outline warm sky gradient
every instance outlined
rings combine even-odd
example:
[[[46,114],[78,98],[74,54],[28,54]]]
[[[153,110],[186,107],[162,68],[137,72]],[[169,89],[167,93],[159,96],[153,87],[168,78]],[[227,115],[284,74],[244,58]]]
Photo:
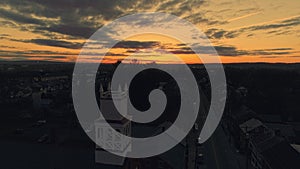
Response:
[[[300,0],[163,0],[120,0],[0,0],[0,60],[39,60],[62,61],[75,61],[85,40],[104,24],[114,20],[121,16],[138,12],[152,12],[156,11],[170,13],[188,20],[199,27],[209,38],[221,57],[223,62],[300,62]],[[188,63],[199,63],[191,51],[183,47],[180,43],[169,38],[149,35],[139,36],[124,40],[116,49],[112,49],[108,55],[108,60],[120,59],[144,48],[152,47],[165,49],[181,57]],[[141,60],[149,61],[164,62],[167,58],[152,57],[146,54]]]

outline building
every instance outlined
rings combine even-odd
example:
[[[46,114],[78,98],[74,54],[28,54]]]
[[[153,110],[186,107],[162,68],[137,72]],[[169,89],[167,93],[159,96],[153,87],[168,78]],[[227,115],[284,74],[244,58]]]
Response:
[[[250,155],[251,165],[256,169],[294,169],[299,168],[300,164],[300,154],[289,144],[285,138],[275,134],[277,133],[265,125],[259,120],[253,118],[241,124],[240,128],[244,136],[240,137],[245,139],[245,146],[247,146],[247,154]]]
[[[228,130],[230,134],[230,142],[232,141],[237,149],[241,152],[244,152],[246,147],[245,146],[245,136],[246,136],[244,132],[241,128],[241,125],[256,116],[256,114],[253,110],[248,107],[244,105],[241,106],[233,110],[230,114],[226,119],[226,127]]]
[[[95,132],[96,142],[95,159],[96,163],[101,163],[101,164],[122,166],[124,164],[125,158],[115,155],[104,150],[104,149],[109,150],[113,152],[124,153],[130,151],[130,142],[127,140],[126,142],[125,136],[131,136],[131,125],[130,121],[118,113],[118,111],[115,107],[112,98],[113,94],[117,99],[114,101],[125,110],[127,111],[127,93],[128,95],[127,89],[122,90],[120,87],[118,91],[111,91],[109,86],[107,91],[104,91],[102,85],[100,87],[100,108],[101,112],[105,119],[99,119],[95,121]],[[114,132],[113,129],[118,132],[118,133]]]

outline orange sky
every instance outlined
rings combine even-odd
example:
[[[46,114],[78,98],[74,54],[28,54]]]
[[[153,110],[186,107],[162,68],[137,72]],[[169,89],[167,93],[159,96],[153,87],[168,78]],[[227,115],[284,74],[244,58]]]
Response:
[[[206,34],[220,55],[222,62],[226,63],[247,62],[282,62],[291,63],[300,61],[300,0],[212,0],[207,1],[197,0],[183,0],[175,1],[167,0],[162,2],[154,0],[149,3],[143,3],[145,0],[138,0],[134,2],[118,4],[114,3],[82,4],[79,2],[68,1],[69,4],[64,3],[64,0],[57,2],[47,1],[47,3],[35,3],[24,1],[18,3],[14,3],[5,0],[0,3],[0,60],[38,60],[61,61],[74,61],[78,55],[82,45],[92,32],[100,28],[102,24],[108,23],[116,19],[121,16],[138,12],[155,11],[171,13],[187,20],[194,24]],[[154,48],[167,48],[179,50],[178,46],[179,42],[171,38],[160,36],[147,34],[143,36],[130,37],[127,41],[136,41],[145,42],[154,41],[158,42],[162,45]],[[128,55],[132,55],[132,50],[123,48],[117,48],[110,51],[114,56],[107,56],[109,61],[121,59]],[[152,60],[159,63],[169,62],[168,56],[158,57],[148,55],[136,57],[143,62],[147,62]],[[186,63],[198,63],[201,61],[193,54],[186,53],[182,54],[175,54],[182,58]],[[125,56],[115,56],[121,54]]]

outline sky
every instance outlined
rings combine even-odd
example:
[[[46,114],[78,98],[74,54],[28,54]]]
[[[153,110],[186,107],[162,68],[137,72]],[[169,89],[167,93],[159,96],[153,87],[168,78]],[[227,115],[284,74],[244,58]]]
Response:
[[[295,0],[42,0],[0,0],[0,60],[41,60],[52,61],[75,62],[85,41],[97,30],[103,26],[123,16],[140,12],[163,12],[175,15],[192,23],[205,33],[217,51],[223,63],[250,62],[282,62],[289,63],[300,62],[300,0]],[[194,53],[180,42],[169,37],[151,34],[146,34],[125,39],[107,53],[105,61],[110,62],[125,58],[133,53],[140,52],[148,48],[163,49],[180,57],[187,63],[197,63],[202,62],[196,58]],[[148,53],[137,58],[144,62],[154,62],[171,63],[167,56],[163,57],[153,57],[154,53]]]

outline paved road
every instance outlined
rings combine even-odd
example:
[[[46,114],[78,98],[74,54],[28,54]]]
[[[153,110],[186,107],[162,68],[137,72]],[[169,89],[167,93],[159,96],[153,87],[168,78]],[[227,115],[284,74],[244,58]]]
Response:
[[[211,138],[205,143],[204,144],[204,158],[206,165],[208,169],[242,169],[238,161],[238,155],[230,145],[226,136],[221,126],[219,126]]]

